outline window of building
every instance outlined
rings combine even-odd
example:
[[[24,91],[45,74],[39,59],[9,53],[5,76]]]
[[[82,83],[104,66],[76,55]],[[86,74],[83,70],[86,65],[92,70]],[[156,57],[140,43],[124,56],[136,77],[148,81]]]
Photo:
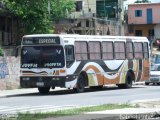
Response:
[[[101,59],[101,51],[100,42],[90,42],[88,43],[89,51],[89,57],[92,61],[93,60]]]
[[[133,55],[133,46],[132,42],[127,42],[126,45],[126,55],[127,59],[133,59],[134,58]]]
[[[82,9],[82,1],[76,1],[76,11],[81,11]]]
[[[108,59],[106,60],[114,59],[113,48],[113,42],[102,42],[102,59]]]
[[[142,10],[135,10],[135,17],[142,17]]]
[[[142,36],[142,30],[136,30],[135,32],[135,36]]]
[[[142,59],[143,57],[143,50],[142,43],[140,42],[135,42],[134,45],[134,57],[137,59]]]
[[[88,60],[88,53],[87,50],[88,52],[87,47],[87,42],[75,42],[75,54],[76,60]]]
[[[115,59],[125,59],[125,43],[123,42],[115,42],[114,45]]]

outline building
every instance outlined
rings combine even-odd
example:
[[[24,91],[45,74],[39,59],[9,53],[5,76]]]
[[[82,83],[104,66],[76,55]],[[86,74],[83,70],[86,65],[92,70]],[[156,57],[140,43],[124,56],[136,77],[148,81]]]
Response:
[[[64,20],[59,23],[56,28],[58,28],[57,31],[58,31],[80,34],[91,34],[110,35],[124,35],[124,25],[123,27],[124,21],[124,14],[123,4],[124,0],[75,0],[76,2],[76,7],[74,12],[73,12],[69,15],[68,16],[69,21],[67,21],[67,24]]]
[[[128,29],[129,35],[140,36],[145,36],[149,38],[149,40],[151,40],[155,39],[160,38],[160,12],[159,14],[160,8],[160,3],[141,3],[137,4],[132,4],[128,5]]]
[[[4,49],[5,53],[5,55],[14,55],[13,51],[15,51],[15,47],[20,43],[21,39],[21,38],[23,35],[21,34],[23,30],[23,25],[21,23],[19,18],[7,10],[6,10],[5,6],[2,2],[1,0],[0,3],[0,46]]]

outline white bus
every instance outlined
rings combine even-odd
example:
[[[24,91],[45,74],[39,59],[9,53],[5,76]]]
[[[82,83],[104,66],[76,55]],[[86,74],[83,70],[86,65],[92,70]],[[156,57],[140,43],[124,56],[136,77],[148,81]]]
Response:
[[[114,84],[121,88],[128,88],[132,87],[132,82],[137,82],[142,81],[149,80],[149,73],[150,67],[149,54],[150,52],[148,39],[144,37],[115,36],[109,36],[87,35],[69,35],[47,34],[39,34],[35,35],[25,35],[22,40],[21,47],[20,86],[23,88],[30,88],[37,87],[40,93],[45,94],[49,92],[50,88],[61,87],[68,88],[72,88],[76,92],[83,92],[85,87],[96,88],[101,88],[105,85]]]

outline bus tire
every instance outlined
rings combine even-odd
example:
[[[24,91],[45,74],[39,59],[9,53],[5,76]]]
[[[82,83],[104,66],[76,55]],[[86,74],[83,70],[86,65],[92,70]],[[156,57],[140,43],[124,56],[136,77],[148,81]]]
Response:
[[[145,82],[146,87],[148,85],[150,84],[147,82]]]
[[[76,88],[73,88],[74,92],[79,93],[80,93],[84,92],[85,88],[85,77],[81,74],[80,74],[77,81]]]
[[[48,94],[50,89],[50,87],[38,87],[38,89],[39,93],[44,94]]]
[[[127,73],[125,84],[119,84],[117,85],[118,87],[124,89],[133,87],[132,86],[132,82],[133,82],[131,73]]]
[[[126,77],[126,85],[125,83],[126,88],[131,88],[132,87],[133,79],[132,81],[132,76],[129,72]]]

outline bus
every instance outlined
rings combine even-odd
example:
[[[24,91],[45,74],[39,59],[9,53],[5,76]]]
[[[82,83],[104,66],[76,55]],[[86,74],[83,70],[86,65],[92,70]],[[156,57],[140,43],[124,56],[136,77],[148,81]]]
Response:
[[[113,84],[117,85],[120,88],[131,88],[133,82],[138,82],[142,81],[149,80],[150,62],[150,53],[149,42],[146,37],[118,36],[105,36],[95,35],[57,34],[36,34],[34,35],[27,35],[23,36],[21,44],[20,77],[20,86],[23,88],[38,88],[39,93],[45,94],[49,93],[51,88],[60,87],[64,88],[73,89],[76,93],[84,92],[86,87],[91,88],[103,88],[103,86]]]

